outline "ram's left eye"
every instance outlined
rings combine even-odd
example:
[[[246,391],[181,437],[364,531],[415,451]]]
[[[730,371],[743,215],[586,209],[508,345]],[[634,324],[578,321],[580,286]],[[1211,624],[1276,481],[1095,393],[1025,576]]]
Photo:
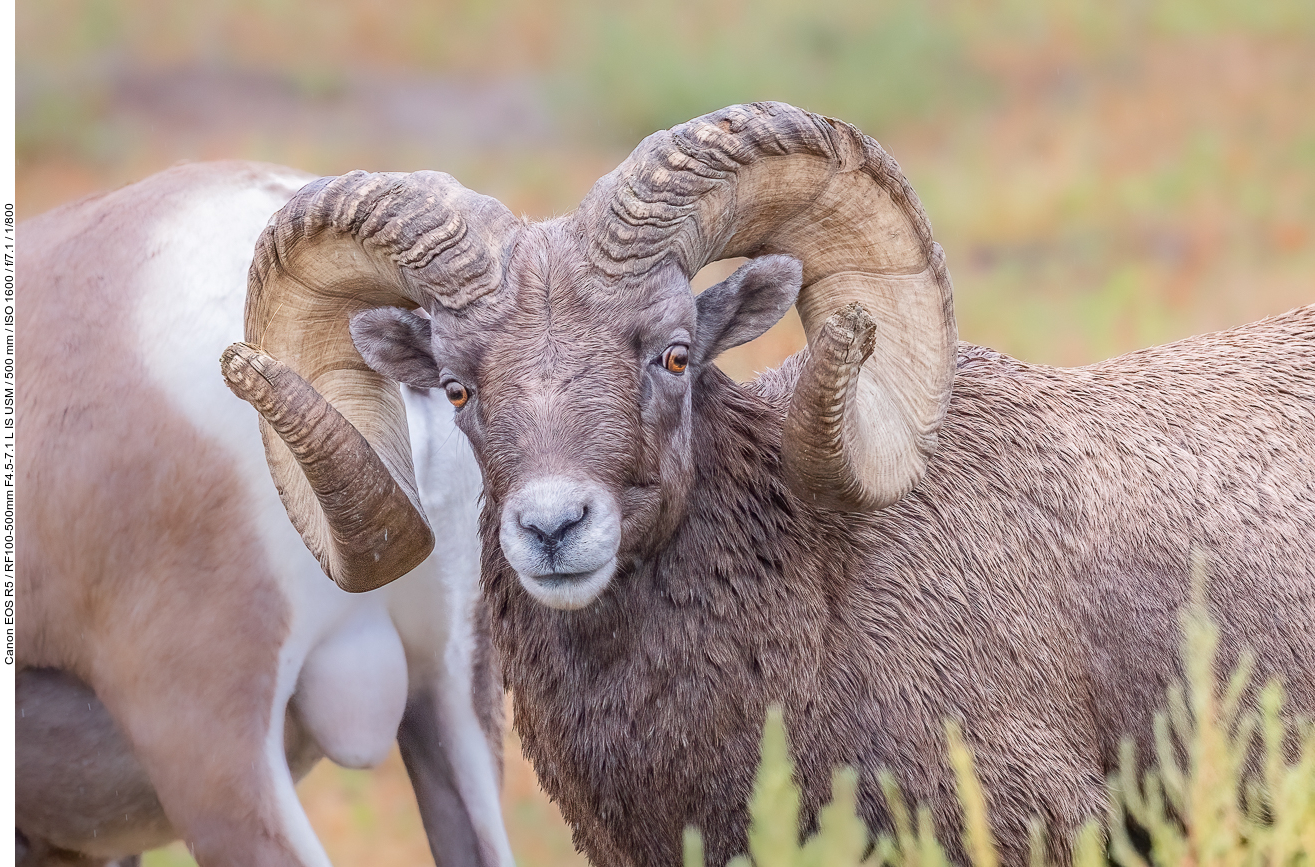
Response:
[[[662,356],[662,363],[665,369],[673,373],[681,374],[686,370],[689,361],[688,346],[681,344],[673,344],[666,349]]]

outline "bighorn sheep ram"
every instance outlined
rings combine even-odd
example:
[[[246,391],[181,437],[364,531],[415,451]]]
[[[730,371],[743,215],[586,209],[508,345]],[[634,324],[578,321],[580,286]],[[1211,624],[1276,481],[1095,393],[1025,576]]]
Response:
[[[892,159],[853,126],[773,103],[731,107],[648,138],[569,215],[533,225],[441,174],[347,175],[310,184],[277,215],[258,243],[248,304],[247,339],[224,354],[225,377],[266,416],[270,462],[321,560],[339,558],[350,581],[381,580],[365,557],[325,556],[323,530],[355,478],[373,479],[361,497],[405,507],[405,445],[394,387],[373,373],[446,392],[484,473],[483,584],[522,743],[595,864],[678,864],[682,827],[702,826],[712,864],[744,848],[746,809],[766,705],[782,702],[808,816],[828,797],[834,765],[860,767],[860,811],[873,829],[889,824],[874,772],[889,766],[910,798],[927,803],[952,848],[958,813],[943,744],[945,719],[959,721],[974,751],[1007,863],[1026,863],[1029,818],[1044,819],[1058,861],[1080,822],[1102,811],[1105,780],[1125,731],[1148,747],[1152,716],[1179,669],[1177,612],[1187,596],[1192,549],[1209,552],[1209,605],[1222,627],[1226,662],[1253,646],[1258,677],[1285,681],[1294,710],[1315,713],[1315,308],[1073,370],[1032,366],[956,340],[949,273],[919,202]],[[810,346],[748,387],[734,384],[711,364],[718,353],[763,332],[795,302]],[[707,262],[733,256],[760,257],[695,298],[689,280]],[[379,455],[333,452],[345,417],[375,445]],[[328,495],[327,518],[273,429],[290,441]],[[424,552],[418,531],[394,544]],[[375,482],[400,467],[392,488]]]
[[[498,799],[501,759],[502,693],[478,593],[478,469],[441,393],[405,392],[422,505],[444,542],[434,556],[391,565],[411,575],[378,592],[352,596],[330,583],[287,520],[265,461],[251,408],[232,396],[215,373],[215,358],[240,330],[247,272],[256,240],[269,218],[310,178],[272,165],[218,163],[178,166],[132,186],[55,210],[21,225],[19,336],[23,374],[18,395],[23,454],[19,469],[17,821],[24,864],[104,863],[183,837],[201,865],[328,865],[328,860],[299,803],[292,783],[322,755],[351,768],[378,763],[397,739],[413,781],[435,858],[440,865],[511,865]]]

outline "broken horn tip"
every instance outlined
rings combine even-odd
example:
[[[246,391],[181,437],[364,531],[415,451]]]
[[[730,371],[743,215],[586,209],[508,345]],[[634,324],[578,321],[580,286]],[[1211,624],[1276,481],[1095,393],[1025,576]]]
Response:
[[[825,328],[838,338],[845,341],[856,341],[866,344],[875,340],[876,323],[859,302],[854,300],[832,314],[825,323]]]
[[[231,346],[221,354],[220,360],[221,373],[227,381],[232,382],[240,377],[242,368],[246,366],[245,359]]]
[[[260,355],[260,351],[251,344],[244,342],[236,342],[229,345],[221,354],[221,364],[227,365],[237,361],[248,361]]]
[[[865,320],[870,322],[871,318],[861,301],[855,300],[848,303],[844,309],[847,314],[860,321]]]

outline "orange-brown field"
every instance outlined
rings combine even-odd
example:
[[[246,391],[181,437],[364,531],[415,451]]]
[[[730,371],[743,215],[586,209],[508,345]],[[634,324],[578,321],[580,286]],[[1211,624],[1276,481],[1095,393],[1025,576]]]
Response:
[[[244,157],[288,163],[314,172],[439,168],[536,219],[567,210],[646,133],[731,102],[778,98],[858,123],[898,159],[924,202],[955,279],[960,336],[1033,361],[1073,364],[1315,303],[1315,8],[1305,0],[1168,0],[1139,4],[1090,0],[939,0],[929,3],[841,0],[607,5],[600,0],[463,2],[337,0],[313,5],[271,0],[118,0],[21,0],[18,9],[18,211],[21,219],[93,190],[130,181],[182,159]],[[426,864],[430,856],[397,754],[372,774],[319,766],[299,788],[335,864]],[[505,812],[518,860],[527,867],[584,863],[508,734]],[[741,379],[799,348],[798,320],[789,321],[722,360]],[[147,857],[152,866],[188,862],[177,847]]]

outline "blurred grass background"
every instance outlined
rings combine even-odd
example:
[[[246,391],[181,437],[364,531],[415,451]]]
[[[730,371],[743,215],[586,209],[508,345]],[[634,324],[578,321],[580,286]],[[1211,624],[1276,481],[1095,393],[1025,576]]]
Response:
[[[436,168],[536,219],[567,211],[646,134],[733,102],[777,98],[853,122],[881,141],[900,163],[925,204],[954,276],[961,337],[1037,362],[1081,364],[1140,347],[1277,313],[1315,299],[1315,2],[1300,0],[787,0],[643,3],[620,0],[321,0],[20,0],[17,8],[18,206],[20,219],[89,192],[130,182],[182,159],[243,157],[284,163],[318,173]],[[395,757],[379,772],[364,774],[320,766],[300,788],[330,852],[340,864],[424,863],[428,857],[404,773]],[[582,863],[509,736],[506,811],[517,855],[525,867]],[[796,320],[722,361],[738,377],[773,364],[801,344]],[[147,863],[183,863],[176,849]]]

